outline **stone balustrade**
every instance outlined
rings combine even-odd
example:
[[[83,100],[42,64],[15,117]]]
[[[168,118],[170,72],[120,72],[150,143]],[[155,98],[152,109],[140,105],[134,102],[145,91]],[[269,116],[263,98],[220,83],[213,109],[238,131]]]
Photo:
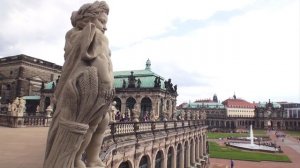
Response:
[[[159,121],[151,122],[153,121],[141,122],[119,122],[111,123],[106,131],[104,141],[102,147],[102,153],[99,155],[106,165],[106,167],[117,168],[135,168],[142,167],[153,168],[157,167],[168,168],[190,168],[194,167],[201,168],[205,168],[209,166],[209,159],[206,134],[207,130],[207,126],[204,125],[202,120],[183,120],[181,121]],[[109,135],[109,130],[111,131]]]
[[[0,126],[13,127],[13,128],[20,127],[46,127],[50,126],[51,120],[52,122],[52,117],[40,116],[16,116],[0,115]]]

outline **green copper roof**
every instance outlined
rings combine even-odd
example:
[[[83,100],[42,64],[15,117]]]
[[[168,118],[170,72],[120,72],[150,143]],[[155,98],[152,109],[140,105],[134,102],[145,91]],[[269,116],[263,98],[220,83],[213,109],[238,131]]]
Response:
[[[52,89],[53,82],[56,86],[56,82],[55,81],[51,81],[51,82],[45,84],[45,89],[50,89],[48,90]]]
[[[207,108],[211,109],[216,108],[221,108],[219,109],[223,108],[225,109],[224,105],[220,103],[214,102],[199,102],[195,103],[196,102],[192,103],[188,103],[183,106],[183,108]]]
[[[156,77],[160,77],[161,85],[161,89],[165,89],[164,82],[164,78],[156,74],[149,69],[145,69],[147,70],[141,70],[123,71],[115,71],[114,74],[114,80],[115,78],[114,84],[115,88],[122,88],[123,82],[123,80],[125,80],[127,85],[128,85],[128,78],[131,74],[132,71],[133,73],[133,77],[134,75],[136,80],[140,79],[141,80],[141,84],[140,88],[153,88],[154,86],[154,82]]]
[[[255,105],[260,108],[265,108],[268,103],[269,102],[260,102]],[[275,102],[270,102],[272,103],[274,108],[280,108],[281,106],[279,103]]]
[[[144,69],[146,70],[141,70],[123,71],[115,71],[114,74],[114,84],[115,88],[122,88],[123,82],[124,79],[126,81],[126,85],[128,85],[128,78],[131,74],[132,71],[134,76],[136,80],[140,79],[141,81],[140,89],[141,88],[153,88],[154,86],[154,82],[156,78],[156,77],[160,77],[161,87],[161,89],[165,90],[165,86],[164,83],[165,79],[159,75],[153,72],[149,69]],[[56,86],[56,81],[52,81],[45,84],[45,89],[52,89],[53,82]]]
[[[39,100],[40,98],[40,96],[23,96],[23,99],[28,100]]]

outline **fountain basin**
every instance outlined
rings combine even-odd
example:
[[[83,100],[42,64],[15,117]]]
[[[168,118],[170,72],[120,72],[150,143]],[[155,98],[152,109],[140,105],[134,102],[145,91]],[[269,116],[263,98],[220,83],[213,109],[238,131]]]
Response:
[[[241,143],[233,142],[227,143],[228,146],[230,146],[242,149],[253,150],[257,151],[272,152],[279,152],[279,149],[277,148],[264,145],[249,144]]]

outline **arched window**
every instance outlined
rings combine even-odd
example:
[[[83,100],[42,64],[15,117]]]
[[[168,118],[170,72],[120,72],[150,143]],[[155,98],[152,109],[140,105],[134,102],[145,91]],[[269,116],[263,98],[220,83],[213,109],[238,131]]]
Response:
[[[180,144],[178,144],[177,148],[177,152],[176,159],[177,157],[176,162],[176,168],[179,168],[180,166],[182,154],[182,145]]]
[[[175,166],[171,163],[173,163],[172,160],[173,162],[174,154],[174,148],[173,147],[169,147],[168,153],[167,156],[167,168],[172,168]]]
[[[116,102],[116,107],[120,112],[121,110],[121,99],[117,97],[116,97],[112,100]]]
[[[150,168],[150,165],[148,164],[148,160],[147,156],[143,156],[140,161],[139,166],[139,168]]]
[[[130,165],[128,161],[124,162],[122,162],[119,166],[119,168],[130,168]]]
[[[158,151],[158,152],[155,159],[155,168],[162,168],[163,166],[163,155],[162,151]]]
[[[129,115],[130,111],[133,109],[136,102],[136,100],[134,98],[130,97],[126,100],[126,104],[125,115]]]
[[[141,102],[141,112],[140,116],[142,120],[143,118],[144,117],[148,114],[150,117],[149,113],[151,112],[152,108],[152,102],[150,98],[146,97],[142,99]]]

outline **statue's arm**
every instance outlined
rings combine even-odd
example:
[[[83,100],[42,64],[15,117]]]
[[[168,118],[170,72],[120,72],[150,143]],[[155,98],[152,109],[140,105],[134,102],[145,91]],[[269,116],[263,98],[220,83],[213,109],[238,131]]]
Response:
[[[95,50],[96,48],[94,40],[95,41],[96,26],[92,23],[88,23],[84,28],[82,31],[81,35],[82,35],[81,49],[81,53],[80,53],[82,60],[89,62],[90,61],[94,60],[96,57]]]

